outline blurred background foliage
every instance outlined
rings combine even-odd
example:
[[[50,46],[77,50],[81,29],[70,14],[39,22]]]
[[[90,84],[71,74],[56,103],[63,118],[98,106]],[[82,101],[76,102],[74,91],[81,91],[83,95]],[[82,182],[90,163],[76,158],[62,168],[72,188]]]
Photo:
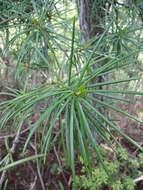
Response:
[[[1,62],[1,83],[5,82],[22,89],[25,81],[31,80],[31,84],[41,83],[42,81],[55,79],[54,78],[53,70],[56,70],[58,77],[62,78],[64,76],[64,72],[67,68],[67,65],[60,63],[68,59],[69,55],[70,47],[72,24],[72,19],[74,15],[76,18],[76,51],[79,53],[75,55],[75,59],[81,60],[82,54],[82,48],[79,47],[82,46],[78,25],[78,15],[75,3],[74,1],[44,1],[25,1],[0,1],[0,36],[1,44],[0,48]],[[103,55],[109,55],[113,56],[124,54],[122,55],[131,53],[129,58],[132,63],[130,67],[122,70],[122,74],[114,74],[113,78],[119,78],[123,76],[131,77],[137,74],[142,74],[142,1],[123,1],[105,1],[89,2],[90,5],[92,2],[92,18],[98,20],[98,26],[104,30],[110,21],[112,20],[112,24],[106,38],[103,47],[103,51],[100,47],[100,52],[95,53],[100,54],[102,50]],[[87,56],[89,48],[91,49],[91,42],[87,42],[90,44],[84,44]],[[103,12],[104,14],[104,19],[99,15],[98,11]],[[93,33],[92,43],[97,40]],[[49,65],[52,69],[52,72],[49,71]],[[135,88],[134,82],[131,86]],[[2,86],[6,86],[5,84],[1,84]],[[98,6],[99,10],[96,10]]]

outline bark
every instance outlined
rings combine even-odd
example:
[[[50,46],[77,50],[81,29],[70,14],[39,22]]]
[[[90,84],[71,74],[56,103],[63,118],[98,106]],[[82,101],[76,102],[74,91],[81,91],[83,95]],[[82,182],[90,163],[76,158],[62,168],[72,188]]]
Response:
[[[81,33],[81,39],[83,44],[85,44],[85,43],[96,35],[100,35],[99,36],[104,32],[105,20],[105,9],[108,10],[110,6],[111,5],[107,4],[106,0],[76,0],[76,3],[78,11],[79,22]],[[105,79],[105,77],[107,81],[108,77],[109,76],[105,76],[103,77],[99,77],[97,81],[98,82],[103,82]],[[100,63],[100,67],[101,66],[105,63]],[[93,69],[95,69],[94,66],[93,64]],[[96,80],[92,81],[95,82],[95,81]]]
[[[104,29],[101,25],[100,26],[102,20],[102,23],[105,17],[105,14],[103,10],[103,7],[104,9],[106,5],[106,1],[104,0],[76,0],[76,5],[77,5],[79,21],[81,32],[81,34],[82,42],[85,43],[90,39],[96,35],[99,34],[99,35],[103,33]]]

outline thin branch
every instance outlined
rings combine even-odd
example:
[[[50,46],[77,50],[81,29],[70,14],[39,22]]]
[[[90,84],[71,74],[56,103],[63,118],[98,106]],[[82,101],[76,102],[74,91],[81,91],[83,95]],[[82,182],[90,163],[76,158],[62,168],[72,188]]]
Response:
[[[139,181],[143,181],[143,176],[141,176],[133,180],[135,182],[133,183],[138,183]]]
[[[16,132],[15,134],[11,134],[2,136],[1,134],[0,139],[3,139],[16,136],[17,134]],[[20,132],[20,135],[25,133],[26,132],[31,129],[32,126],[29,127],[25,129]]]
[[[11,154],[14,154],[17,144],[19,143],[20,133],[22,126],[22,122],[21,124],[16,135],[11,148],[10,150]],[[3,183],[5,179],[7,170],[4,170],[2,173],[0,180],[0,190],[2,187]],[[7,159],[5,161],[5,165],[8,165],[10,161],[10,159],[8,156]]]
[[[4,161],[5,163],[8,158],[8,154],[0,161],[0,166]]]
[[[37,176],[35,176],[34,181],[31,185],[30,190],[34,190],[35,188],[36,183],[37,179]]]
[[[36,159],[37,171],[41,185],[42,190],[46,190],[45,187],[43,179],[40,172],[39,161],[40,160]],[[37,136],[35,131],[35,155],[37,155]]]
[[[60,168],[62,168],[62,165],[60,160],[58,156],[58,153],[57,153],[55,145],[54,146],[54,152],[56,156],[58,163]],[[64,180],[67,185],[68,185],[68,183],[63,171],[61,170],[62,175]]]

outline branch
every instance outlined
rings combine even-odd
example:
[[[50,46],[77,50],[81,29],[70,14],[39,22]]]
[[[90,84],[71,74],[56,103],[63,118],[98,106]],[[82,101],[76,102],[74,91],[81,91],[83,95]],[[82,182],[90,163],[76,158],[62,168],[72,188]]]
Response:
[[[22,122],[21,124],[16,135],[11,148],[10,151],[13,155],[14,154],[17,144],[19,143],[20,133],[22,126]],[[2,186],[5,179],[7,170],[4,170],[2,173],[0,180],[0,189],[2,189]],[[5,165],[8,165],[10,161],[10,159],[8,156],[7,159],[5,161]]]
[[[58,156],[58,153],[57,153],[55,145],[54,146],[54,152],[58,162],[60,168],[62,168],[62,164]],[[64,174],[63,170],[61,170],[62,175],[64,180],[66,184],[68,184],[67,180]]]
[[[133,183],[138,183],[139,181],[143,181],[143,176],[141,176],[133,180],[135,182]]]
[[[38,158],[36,159],[37,171],[41,185],[42,190],[46,190],[45,187],[43,179],[41,175],[40,170],[39,162]],[[37,135],[35,131],[35,155],[37,155]]]

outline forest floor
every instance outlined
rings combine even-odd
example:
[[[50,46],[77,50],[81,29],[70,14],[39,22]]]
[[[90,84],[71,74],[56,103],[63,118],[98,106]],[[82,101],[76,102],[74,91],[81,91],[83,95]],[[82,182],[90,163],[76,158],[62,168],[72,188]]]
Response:
[[[41,186],[42,180],[46,186],[46,190],[60,190],[58,186],[61,186],[66,190],[72,189],[72,181],[71,170],[65,167],[61,166],[63,154],[62,150],[59,157],[57,154],[57,147],[56,143],[52,151],[48,153],[45,164],[39,174],[39,167],[38,160],[33,161],[29,161],[25,163],[12,168],[7,171],[5,179],[9,179],[8,180],[7,190],[43,190]],[[114,119],[118,120],[118,126],[141,145],[143,145],[143,126],[137,124],[137,123],[130,121],[126,118],[124,118],[119,114],[113,115]],[[19,141],[13,155],[13,159],[14,161],[34,155],[38,148],[36,148],[37,145],[35,140],[35,136],[33,136],[23,156],[21,153],[29,131],[24,129],[28,126],[23,126],[22,131],[24,131],[20,135]],[[137,100],[135,104],[131,105],[118,105],[125,110],[143,120],[143,98]],[[129,143],[127,143],[123,138],[117,137],[118,140],[123,146],[127,151],[129,155],[137,156],[138,150]],[[5,145],[5,138],[8,134],[8,128],[2,133],[0,135],[0,158],[4,158],[7,152]],[[11,147],[15,136],[15,134],[8,136],[9,147]],[[76,175],[80,175],[81,168],[81,164],[77,162],[76,167]],[[143,190],[143,187],[139,181],[136,186],[136,190]],[[110,190],[107,187],[106,190]],[[104,190],[106,189],[101,189]]]

